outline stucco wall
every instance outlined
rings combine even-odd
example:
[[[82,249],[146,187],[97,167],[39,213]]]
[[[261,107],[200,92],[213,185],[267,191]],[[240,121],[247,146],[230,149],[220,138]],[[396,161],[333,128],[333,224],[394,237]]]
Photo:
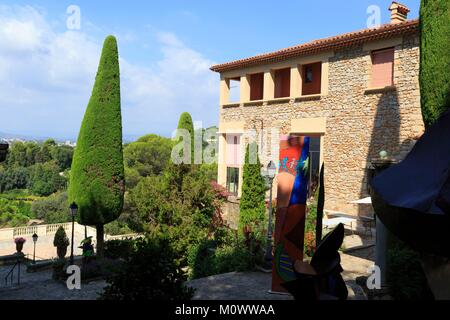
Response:
[[[356,214],[362,209],[347,202],[367,196],[366,183],[367,166],[371,158],[376,157],[381,150],[386,150],[389,155],[402,158],[406,151],[410,149],[412,139],[423,132],[423,123],[421,115],[418,77],[419,73],[419,41],[417,35],[408,35],[395,46],[394,77],[394,87],[382,90],[368,90],[371,65],[370,50],[372,46],[362,45],[337,51],[328,59],[328,90],[327,94],[309,99],[302,98],[298,99],[291,98],[284,101],[266,101],[255,103],[240,104],[236,106],[221,107],[220,124],[235,121],[244,121],[244,130],[254,129],[257,133],[256,141],[266,141],[264,146],[260,147],[262,164],[266,166],[270,159],[277,162],[279,140],[272,128],[279,129],[281,134],[292,132],[291,124],[295,119],[326,118],[326,131],[323,136],[322,158],[325,164],[326,209]],[[243,145],[254,139],[245,133],[242,140]]]

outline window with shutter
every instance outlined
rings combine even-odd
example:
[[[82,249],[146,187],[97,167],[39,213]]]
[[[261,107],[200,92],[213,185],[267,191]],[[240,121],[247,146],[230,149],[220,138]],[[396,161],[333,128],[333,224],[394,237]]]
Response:
[[[371,55],[372,63],[372,70],[370,87],[375,88],[381,87],[392,86],[393,84],[393,77],[394,55],[394,48],[390,48],[382,50],[373,51]]]

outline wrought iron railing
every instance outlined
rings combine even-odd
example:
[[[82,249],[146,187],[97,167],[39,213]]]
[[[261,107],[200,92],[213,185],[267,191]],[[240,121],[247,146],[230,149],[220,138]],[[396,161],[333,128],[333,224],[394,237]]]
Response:
[[[8,284],[8,280],[10,279],[10,283],[12,286],[14,279],[14,272],[17,266],[17,285],[20,285],[20,275],[21,271],[20,268],[21,264],[21,260],[17,260],[17,261],[13,266],[4,279],[5,286],[9,285]]]

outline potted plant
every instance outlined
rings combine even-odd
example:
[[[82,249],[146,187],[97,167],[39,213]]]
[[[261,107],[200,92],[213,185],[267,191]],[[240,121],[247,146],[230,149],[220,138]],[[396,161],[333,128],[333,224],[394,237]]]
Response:
[[[57,254],[59,259],[64,259],[65,256],[67,252],[67,247],[68,247],[70,243],[65,231],[63,227],[61,227],[63,226],[59,227],[55,235],[53,244],[57,249]]]
[[[16,249],[17,253],[21,253],[23,248],[23,245],[26,241],[26,239],[22,237],[17,237],[19,238],[15,238]]]

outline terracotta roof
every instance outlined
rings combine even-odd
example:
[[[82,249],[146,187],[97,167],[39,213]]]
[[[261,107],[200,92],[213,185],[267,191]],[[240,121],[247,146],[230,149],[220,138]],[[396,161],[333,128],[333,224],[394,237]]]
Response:
[[[272,63],[294,57],[332,50],[359,44],[375,40],[387,39],[395,36],[419,32],[419,20],[415,19],[400,23],[394,24],[385,24],[377,28],[365,29],[336,36],[320,39],[268,53],[262,54],[247,58],[212,66],[211,70],[217,72],[222,72],[262,64]]]

